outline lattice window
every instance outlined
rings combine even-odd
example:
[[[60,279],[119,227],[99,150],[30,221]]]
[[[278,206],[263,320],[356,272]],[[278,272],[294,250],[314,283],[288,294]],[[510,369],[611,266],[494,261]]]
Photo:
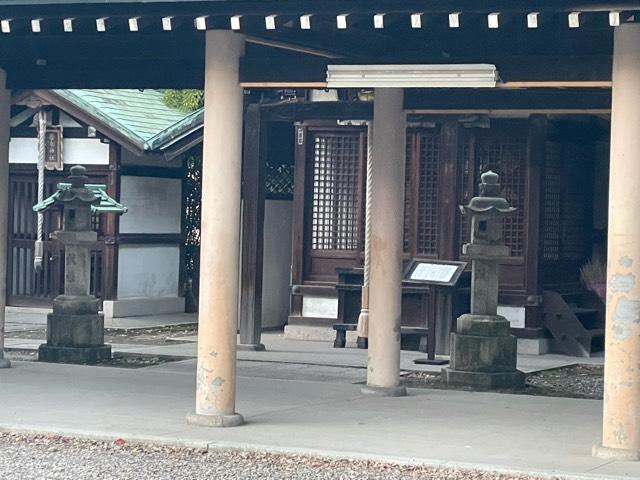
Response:
[[[412,153],[413,149],[413,134],[408,134],[406,139],[405,174],[405,193],[404,212],[403,235],[403,251],[409,253],[411,248],[411,224],[413,220],[413,191],[412,187],[413,165]]]
[[[591,165],[584,156],[584,150],[578,145],[571,143],[548,142],[545,163],[545,178],[543,190],[542,245],[543,259],[547,261],[557,261],[582,262],[588,254],[590,237],[590,199],[588,191],[591,184]]]
[[[360,135],[356,132],[339,134],[316,134],[314,139],[312,206],[311,248],[315,250],[357,250],[360,246],[361,177],[360,172]]]
[[[474,186],[472,181],[474,161],[472,143],[473,139],[469,138],[464,143],[462,147],[462,166],[461,170],[462,182],[462,186],[460,204],[465,206],[469,201],[474,195]],[[459,215],[460,248],[470,241],[470,221],[467,215]]]
[[[418,213],[417,244],[417,253],[427,255],[438,255],[439,205],[439,174],[440,136],[434,132],[421,132],[419,136],[419,168]]]
[[[274,164],[269,161],[266,162],[265,183],[265,193],[268,198],[292,198],[293,194],[294,165],[285,163],[278,163]]]
[[[587,191],[593,187],[588,174],[589,170],[585,164],[584,151],[576,144],[570,143],[565,146],[565,175],[564,198],[562,202],[562,212],[563,218],[561,239],[563,259],[574,262],[580,262],[584,260],[586,253],[586,247],[587,239],[590,239],[591,230],[588,218],[589,209]],[[576,172],[571,176],[570,172]]]

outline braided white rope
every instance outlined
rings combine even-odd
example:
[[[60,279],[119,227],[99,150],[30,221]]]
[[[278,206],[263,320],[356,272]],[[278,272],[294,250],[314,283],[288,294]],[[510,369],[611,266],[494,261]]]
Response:
[[[364,285],[369,286],[370,264],[370,253],[371,231],[371,212],[372,190],[371,186],[372,180],[372,163],[373,147],[372,143],[373,135],[373,122],[369,121],[367,124],[367,149],[366,172],[366,187],[365,210],[365,242],[364,249],[365,253],[364,264]]]
[[[46,111],[41,109],[38,114],[38,161],[37,165],[38,173],[38,204],[44,200],[44,181],[45,159],[46,147],[45,149],[47,118]],[[37,217],[37,233],[34,251],[34,267],[37,272],[43,268],[43,247],[44,225],[44,217],[42,212],[38,212]]]
[[[368,338],[369,314],[369,292],[370,260],[371,226],[372,179],[373,133],[373,121],[367,122],[367,145],[365,201],[365,211],[364,260],[364,278],[363,282],[361,311],[358,320],[357,332],[359,338],[364,339]]]

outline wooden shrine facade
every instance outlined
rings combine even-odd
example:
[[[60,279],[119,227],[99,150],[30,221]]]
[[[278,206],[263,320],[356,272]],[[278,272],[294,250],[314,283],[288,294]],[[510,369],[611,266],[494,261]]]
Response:
[[[592,116],[521,115],[517,118],[456,114],[452,115],[409,115],[406,133],[406,170],[404,228],[404,259],[465,260],[461,247],[469,238],[468,226],[457,208],[476,194],[480,174],[490,169],[499,173],[505,197],[519,210],[515,216],[505,221],[504,234],[512,255],[501,267],[500,305],[519,309],[522,322],[518,325],[521,336],[542,336],[542,291],[548,289],[563,291],[580,291],[579,269],[598,247],[602,232],[594,231],[594,187],[606,179],[595,179],[596,166],[608,161],[608,121]],[[336,269],[363,266],[364,210],[367,143],[366,126],[339,126],[336,121],[305,121],[296,125],[296,145],[292,307],[290,325],[329,326],[334,320],[318,314],[305,315],[304,298],[327,298],[335,296]],[[600,195],[595,202],[607,202]]]

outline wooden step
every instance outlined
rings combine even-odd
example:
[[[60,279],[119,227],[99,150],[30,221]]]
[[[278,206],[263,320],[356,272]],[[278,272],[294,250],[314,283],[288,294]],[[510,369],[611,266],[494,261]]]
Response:
[[[595,351],[604,348],[604,329],[600,328],[601,322],[600,313],[597,309],[580,306],[577,302],[577,294],[568,295],[550,291],[543,291],[543,304],[544,308],[543,317],[545,326],[567,355],[589,357]]]
[[[591,329],[587,330],[592,337],[604,337],[605,333],[605,329],[598,328],[596,329]]]
[[[572,311],[577,315],[598,314],[598,310],[591,308],[576,307],[572,307]]]

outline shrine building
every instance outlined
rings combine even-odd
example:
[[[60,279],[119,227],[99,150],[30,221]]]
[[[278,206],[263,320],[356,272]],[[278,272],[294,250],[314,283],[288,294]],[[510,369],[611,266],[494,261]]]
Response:
[[[468,241],[469,227],[457,209],[477,193],[480,174],[492,170],[499,175],[504,196],[518,211],[506,220],[503,234],[511,254],[500,266],[499,313],[507,318],[523,352],[540,353],[555,350],[585,356],[606,348],[603,434],[597,454],[627,458],[640,452],[640,235],[633,220],[640,209],[640,39],[640,2],[631,0],[449,1],[325,0],[58,1],[0,0],[0,161],[0,180],[9,186],[10,134],[21,92],[74,91],[81,89],[204,89],[202,186],[199,275],[199,330],[195,412],[188,421],[207,426],[237,426],[244,420],[235,409],[235,356],[237,348],[259,348],[272,259],[265,251],[267,231],[279,220],[277,233],[290,255],[283,266],[290,271],[286,335],[291,338],[335,338],[334,324],[356,324],[363,290],[368,292],[368,389],[382,395],[398,393],[400,349],[404,341],[397,329],[426,327],[430,348],[444,352],[453,317],[464,308],[469,269],[436,301],[435,288],[407,283],[407,267],[418,262],[435,266],[468,262],[460,246]],[[285,199],[291,216],[267,216],[268,178],[273,171],[290,172],[293,196]],[[139,178],[156,178],[157,161],[132,161]],[[0,187],[0,224],[9,224],[10,189]],[[0,280],[6,267],[11,238],[8,232],[0,236]],[[92,123],[60,106],[83,130]],[[122,181],[119,201],[126,202]]]

